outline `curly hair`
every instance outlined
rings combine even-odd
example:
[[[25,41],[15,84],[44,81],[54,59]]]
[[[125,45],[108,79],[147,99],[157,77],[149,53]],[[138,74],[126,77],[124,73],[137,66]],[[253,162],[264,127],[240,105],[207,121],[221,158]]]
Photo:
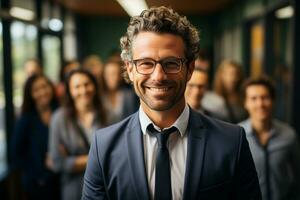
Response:
[[[133,40],[138,33],[145,31],[157,33],[161,34],[168,33],[180,36],[183,40],[185,45],[185,56],[189,62],[195,60],[199,51],[199,33],[197,29],[189,22],[185,16],[181,16],[170,8],[162,6],[160,7],[155,7],[145,10],[138,16],[132,17],[129,23],[126,34],[120,39],[121,53],[121,58],[125,61],[130,61],[132,58],[132,44]],[[123,74],[126,81],[130,82],[125,68]]]

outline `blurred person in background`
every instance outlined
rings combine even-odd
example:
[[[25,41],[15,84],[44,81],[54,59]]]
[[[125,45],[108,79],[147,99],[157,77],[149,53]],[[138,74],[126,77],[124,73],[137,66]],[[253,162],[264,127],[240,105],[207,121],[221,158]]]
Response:
[[[206,50],[202,49],[200,49],[198,56],[195,61],[195,68],[199,68],[207,71],[208,72],[210,71],[211,65],[210,59],[208,54]]]
[[[227,119],[227,115],[224,111],[225,103],[224,99],[218,95],[214,92],[210,90],[211,81],[213,78],[212,70],[211,67],[211,63],[209,55],[207,51],[201,48],[195,61],[195,69],[199,69],[206,72],[207,75],[204,77],[207,77],[205,92],[204,92],[202,97],[200,98],[201,102],[198,103],[205,112],[211,116],[215,116],[214,117],[222,120],[226,120]],[[200,80],[194,80],[198,82]]]
[[[61,102],[65,93],[65,80],[67,76],[72,70],[80,68],[80,64],[79,61],[78,61],[74,59],[74,60],[65,61],[61,67],[59,75],[60,81],[57,85],[56,88],[56,94],[60,101],[61,99]]]
[[[193,109],[207,115],[211,115],[211,113],[202,107],[201,102],[204,96],[208,86],[208,75],[207,71],[201,68],[195,68],[192,75],[191,79],[188,82],[186,87],[185,96],[187,102],[191,107]]]
[[[27,199],[59,199],[59,178],[46,167],[47,158],[48,136],[48,128],[52,114],[57,107],[57,101],[55,97],[54,86],[46,76],[38,74],[34,74],[26,80],[24,91],[24,98],[20,117],[17,121],[14,130],[11,143],[11,147],[13,166],[21,170],[21,181],[26,194]]]
[[[288,125],[280,121],[276,120],[273,116],[273,106],[275,102],[275,89],[270,79],[266,77],[259,77],[254,79],[249,79],[245,82],[244,89],[244,104],[249,114],[249,119],[240,123],[241,126],[245,128],[246,134],[256,167],[258,175],[263,198],[263,200],[283,200],[300,199],[300,148],[296,134],[294,129]]]
[[[103,89],[103,63],[100,57],[96,55],[88,55],[83,61],[83,68],[87,70],[93,74],[93,75],[96,79],[98,83],[100,91],[104,90]]]
[[[220,65],[217,70],[215,75],[214,84],[214,91],[218,96],[223,98],[223,108],[218,108],[218,110],[214,110],[214,112],[217,112],[223,115],[224,120],[233,123],[237,123],[247,118],[247,113],[243,106],[241,94],[241,86],[243,82],[243,74],[241,66],[237,63],[231,60],[224,60]]]
[[[41,74],[43,73],[43,69],[41,64],[39,60],[35,58],[31,58],[31,59],[26,60],[23,66],[24,66],[24,70],[27,78],[33,75],[34,74]]]
[[[122,71],[123,61],[115,59],[110,59],[104,66],[103,78],[104,82],[104,88],[102,97],[104,106],[107,112],[107,116],[108,124],[112,124],[118,122],[137,111],[139,106],[139,103],[137,98],[133,91],[125,87],[124,80],[122,76]]]
[[[103,106],[99,94],[98,85],[93,75],[89,72],[83,69],[76,69],[71,71],[66,79],[66,94],[64,106],[57,111],[51,119],[50,128],[49,154],[53,163],[52,168],[55,172],[61,172],[62,198],[64,200],[79,200],[81,196],[83,177],[86,166],[89,148],[92,136],[96,129],[103,127],[106,123]]]

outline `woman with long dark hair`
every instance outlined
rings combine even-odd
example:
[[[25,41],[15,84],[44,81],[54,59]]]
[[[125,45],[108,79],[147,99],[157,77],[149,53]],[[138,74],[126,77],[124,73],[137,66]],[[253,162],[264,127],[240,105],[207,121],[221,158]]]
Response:
[[[21,170],[21,177],[23,186],[28,199],[59,199],[57,176],[48,169],[46,165],[47,159],[48,133],[48,127],[50,120],[52,114],[57,107],[57,101],[55,97],[54,86],[46,76],[36,74],[29,77],[25,84],[24,91],[24,98],[20,117],[19,118],[16,123],[12,140],[12,160],[15,167]]]
[[[54,171],[61,173],[62,183],[62,199],[67,200],[71,199],[76,200],[81,198],[81,193],[84,173],[87,161],[89,148],[93,132],[97,129],[104,126],[106,122],[101,100],[99,95],[98,84],[92,74],[83,69],[75,69],[68,74],[65,84],[66,93],[64,106],[56,112],[51,120],[50,131],[49,151],[50,157],[53,163],[52,167]]]

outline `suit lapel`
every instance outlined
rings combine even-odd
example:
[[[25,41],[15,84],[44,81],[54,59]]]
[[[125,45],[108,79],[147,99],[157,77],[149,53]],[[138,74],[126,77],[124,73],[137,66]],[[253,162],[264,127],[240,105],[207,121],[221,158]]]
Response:
[[[200,114],[196,113],[191,109],[188,128],[188,141],[187,156],[186,167],[185,178],[183,198],[184,200],[193,199],[197,199],[197,192],[199,188],[200,184],[202,170],[204,154],[206,142],[206,129],[201,119]]]
[[[144,158],[143,141],[142,134],[139,122],[138,111],[133,117],[129,126],[129,131],[126,132],[127,134],[128,155],[129,163],[131,171],[130,172],[134,187],[139,199],[145,199],[145,200],[149,199],[149,194],[147,178]]]

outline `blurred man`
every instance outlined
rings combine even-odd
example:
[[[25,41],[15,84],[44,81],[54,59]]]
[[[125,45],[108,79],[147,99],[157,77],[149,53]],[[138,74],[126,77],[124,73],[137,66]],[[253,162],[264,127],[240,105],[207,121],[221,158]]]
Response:
[[[275,97],[275,89],[269,79],[265,77],[260,77],[262,78],[250,79],[245,82],[244,89],[244,95],[245,99],[244,104],[251,118],[239,124],[245,128],[246,134],[256,167],[263,197],[264,200],[277,200],[300,199],[300,150],[295,131],[288,125],[273,118],[272,110]]]
[[[195,61],[195,68],[199,68],[207,71],[207,73],[210,69],[211,64],[208,53],[206,52],[208,51],[206,51],[202,49],[203,50],[200,50],[198,55]]]
[[[207,89],[208,83],[208,75],[206,70],[199,68],[195,68],[191,78],[187,84],[186,90],[185,93],[185,97],[188,104],[195,110],[200,112],[204,114],[210,115],[210,113],[202,107],[201,102]]]

